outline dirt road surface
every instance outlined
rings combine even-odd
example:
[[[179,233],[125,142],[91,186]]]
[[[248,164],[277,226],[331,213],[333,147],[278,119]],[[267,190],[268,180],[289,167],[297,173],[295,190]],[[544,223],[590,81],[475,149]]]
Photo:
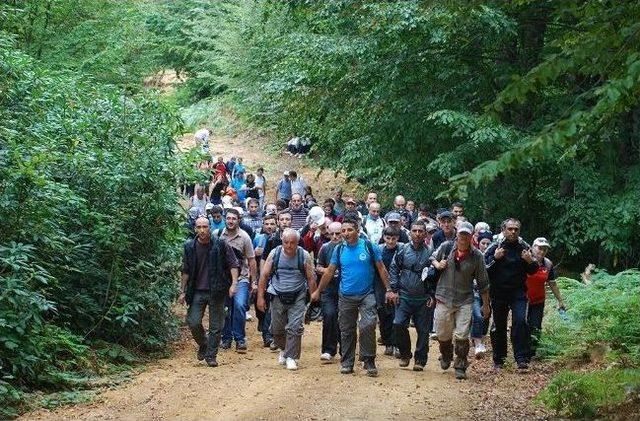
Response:
[[[321,323],[313,322],[305,327],[302,355],[298,371],[292,372],[277,364],[277,354],[263,347],[255,322],[247,323],[249,353],[242,355],[230,350],[219,352],[219,368],[210,368],[195,359],[196,347],[185,327],[180,340],[173,345],[173,356],[153,363],[130,382],[111,390],[105,390],[91,403],[65,407],[53,411],[41,410],[24,415],[23,420],[59,420],[66,419],[89,420],[296,420],[336,420],[483,419],[544,418],[549,415],[531,403],[531,399],[547,378],[544,366],[527,374],[516,374],[511,367],[498,374],[491,372],[489,359],[472,360],[468,381],[455,381],[452,368],[444,373],[438,366],[437,342],[432,341],[428,364],[424,373],[398,368],[398,359],[382,355],[383,348],[379,346],[377,361],[380,372],[379,378],[368,378],[359,366],[354,375],[340,375],[338,362],[323,364],[319,361],[321,338]],[[233,138],[215,138],[212,143],[212,153],[232,150],[235,155],[243,156],[250,171],[263,164],[272,187],[283,169],[302,169],[303,176],[324,195],[337,182],[332,173],[324,172],[318,180],[314,180],[316,170],[291,157],[269,158],[260,142],[249,137]]]

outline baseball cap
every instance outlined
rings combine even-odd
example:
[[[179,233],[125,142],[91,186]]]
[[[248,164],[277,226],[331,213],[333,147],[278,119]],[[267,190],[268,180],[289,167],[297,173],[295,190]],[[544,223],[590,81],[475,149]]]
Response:
[[[387,222],[393,222],[393,221],[397,222],[401,221],[401,217],[399,213],[397,212],[391,212],[387,214],[385,218]]]
[[[468,222],[460,222],[457,226],[456,228],[458,233],[462,233],[473,234],[474,230],[474,228],[472,224]]]
[[[431,223],[427,223],[426,226],[426,231],[428,232],[432,232],[437,230],[437,226],[435,224]]]
[[[493,235],[491,231],[481,231],[478,235],[478,242],[479,242],[484,239],[488,239],[491,241],[493,241]]]
[[[546,238],[542,237],[539,237],[535,239],[533,243],[534,246],[543,247],[550,247],[550,244]]]
[[[438,214],[438,219],[454,219],[454,215],[453,214],[451,211],[446,210]],[[473,227],[472,228],[473,230]]]

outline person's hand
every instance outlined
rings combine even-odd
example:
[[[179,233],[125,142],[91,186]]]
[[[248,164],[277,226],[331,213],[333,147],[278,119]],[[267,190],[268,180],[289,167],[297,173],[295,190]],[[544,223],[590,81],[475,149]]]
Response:
[[[494,256],[495,259],[500,259],[504,257],[506,253],[506,252],[505,248],[501,247],[499,247],[495,249]]]
[[[489,319],[489,318],[491,314],[491,309],[488,303],[483,303],[481,310],[482,314],[484,319]]]
[[[528,250],[523,250],[521,253],[521,257],[529,264],[533,262],[533,257],[530,251]]]
[[[229,289],[229,297],[233,298],[237,290],[237,285],[234,283],[233,282]]]
[[[178,303],[182,305],[185,305],[185,298],[186,296],[184,292],[181,292],[178,298]]]
[[[261,247],[257,247],[254,251],[255,255],[257,256],[261,256],[263,251],[263,248]]]
[[[258,288],[258,284],[256,282],[252,282],[250,285],[250,294],[253,295],[257,294]]]
[[[265,312],[266,310],[266,302],[263,295],[258,295],[256,303],[257,307],[261,312]]]
[[[432,263],[435,268],[439,270],[443,270],[447,267],[448,263],[446,259],[443,259],[439,261],[436,260]]]
[[[319,301],[320,297],[320,293],[317,288],[313,293],[312,292],[310,298],[311,302],[315,302]]]
[[[386,301],[386,302],[390,304],[397,305],[398,301],[398,295],[392,291],[387,291],[385,295]]]

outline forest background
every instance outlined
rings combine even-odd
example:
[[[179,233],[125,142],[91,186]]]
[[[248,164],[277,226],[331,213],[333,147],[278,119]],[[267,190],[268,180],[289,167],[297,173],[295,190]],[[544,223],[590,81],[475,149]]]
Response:
[[[309,136],[314,142],[313,159],[328,170],[341,171],[380,193],[386,203],[398,192],[436,209],[461,199],[471,220],[485,220],[495,226],[508,215],[521,218],[525,239],[545,235],[554,245],[553,258],[566,273],[578,273],[590,262],[613,273],[639,266],[640,248],[634,243],[640,232],[640,6],[637,2],[545,1],[292,1],[10,0],[0,4],[0,300],[0,398],[5,416],[13,415],[34,403],[34,391],[53,405],[78,398],[77,390],[90,389],[101,375],[117,373],[162,350],[177,332],[172,310],[183,217],[174,187],[197,177],[190,164],[196,158],[176,153],[175,140],[184,130],[203,124],[216,126],[223,114],[232,113],[244,126],[260,130],[282,145],[292,135]],[[578,358],[597,344],[606,344],[607,361],[617,372],[589,378],[567,373],[548,389],[547,404],[584,380],[591,394],[595,383],[618,377],[623,402],[638,383],[640,321],[630,315],[638,314],[638,272],[631,270],[612,277],[601,271],[590,286],[567,281],[575,290],[574,321],[549,329],[548,356]],[[184,81],[173,95],[162,95],[145,88],[144,79],[168,69]],[[595,413],[610,403],[579,407]]]

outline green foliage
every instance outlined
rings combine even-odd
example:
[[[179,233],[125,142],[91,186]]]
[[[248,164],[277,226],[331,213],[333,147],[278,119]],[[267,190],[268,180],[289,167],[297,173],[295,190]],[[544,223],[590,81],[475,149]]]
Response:
[[[91,78],[56,72],[16,48],[16,43],[0,32],[0,222],[0,398],[3,402],[1,416],[13,416],[27,393],[34,390],[51,391],[89,387],[92,377],[103,371],[105,363],[132,365],[149,352],[162,350],[175,333],[176,323],[171,307],[177,293],[176,280],[182,219],[176,189],[178,180],[187,173],[186,159],[174,157],[175,138],[182,130],[176,112],[151,95],[126,96],[125,89],[95,83]],[[56,397],[55,402],[62,403],[74,398],[72,394]]]
[[[567,371],[560,372],[539,395],[536,399],[557,412],[559,416],[577,418],[591,418],[606,415],[608,411],[615,411],[615,407],[627,401],[632,399],[640,394],[640,370],[625,370],[613,369],[588,373],[578,373]]]
[[[640,233],[640,118],[639,93],[640,6],[633,2],[552,2],[544,1],[472,2],[432,1],[370,2],[353,0],[277,2],[263,0],[251,2],[223,1],[202,14],[196,2],[183,2],[170,18],[188,25],[192,13],[199,13],[198,36],[188,29],[166,43],[176,49],[186,49],[184,67],[207,69],[207,77],[196,77],[201,87],[190,97],[195,100],[222,90],[245,120],[269,129],[283,140],[295,134],[306,134],[315,140],[314,148],[322,165],[341,170],[391,197],[400,191],[433,207],[448,206],[453,198],[466,198],[468,215],[474,220],[486,220],[495,226],[508,215],[522,218],[525,237],[550,236],[568,265],[581,268],[590,261],[607,268],[635,267],[640,259],[634,240]],[[197,42],[206,33],[207,43]]]

